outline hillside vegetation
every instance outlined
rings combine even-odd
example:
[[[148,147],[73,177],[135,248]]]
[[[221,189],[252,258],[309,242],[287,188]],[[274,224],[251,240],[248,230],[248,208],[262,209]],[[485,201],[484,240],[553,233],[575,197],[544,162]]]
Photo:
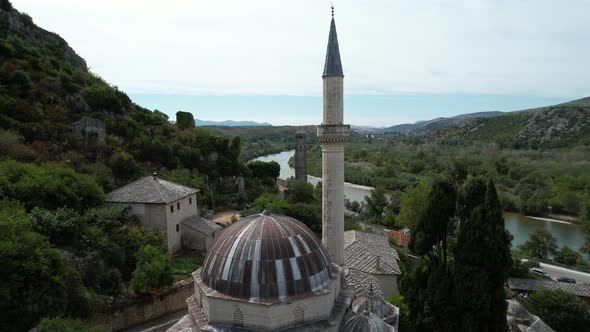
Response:
[[[469,144],[475,141],[496,143],[504,147],[519,148],[560,148],[590,144],[590,97],[557,105],[507,113],[495,112],[474,113],[448,118],[439,118],[432,120],[395,126],[383,129],[384,133],[402,134],[419,138],[423,138],[429,141],[433,140],[450,144]]]
[[[2,273],[0,277],[0,331],[27,331],[46,318],[89,318],[95,311],[107,310],[131,297],[153,292],[172,283],[172,263],[164,247],[163,235],[157,230],[140,227],[136,220],[128,216],[126,206],[104,205],[105,193],[157,170],[160,177],[201,189],[208,194],[198,197],[199,208],[234,209],[244,208],[263,192],[275,192],[275,165],[266,163],[247,165],[239,161],[242,146],[239,136],[215,136],[209,130],[184,124],[174,125],[165,114],[138,106],[123,92],[89,71],[85,61],[60,37],[35,25],[31,17],[15,10],[8,0],[0,0],[0,244],[2,250]],[[81,120],[95,127],[87,131],[76,123]],[[76,330],[84,330],[83,321],[73,321]],[[245,190],[240,191],[238,177],[244,177]]]

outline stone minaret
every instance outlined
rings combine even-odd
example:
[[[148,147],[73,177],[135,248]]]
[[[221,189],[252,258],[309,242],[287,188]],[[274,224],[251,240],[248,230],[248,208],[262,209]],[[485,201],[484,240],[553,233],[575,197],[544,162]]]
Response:
[[[344,231],[344,145],[348,138],[350,126],[343,124],[343,73],[334,18],[334,12],[332,6],[332,17],[323,77],[323,122],[317,129],[319,141],[322,146],[322,178],[323,182],[322,191],[323,204],[322,209],[322,242],[327,248],[333,262],[340,265],[344,263],[343,237]]]
[[[296,140],[295,163],[295,178],[299,180],[307,181],[307,169],[306,164],[307,166],[306,153],[306,145],[307,147],[306,140],[307,136],[306,132],[302,130],[296,132]]]

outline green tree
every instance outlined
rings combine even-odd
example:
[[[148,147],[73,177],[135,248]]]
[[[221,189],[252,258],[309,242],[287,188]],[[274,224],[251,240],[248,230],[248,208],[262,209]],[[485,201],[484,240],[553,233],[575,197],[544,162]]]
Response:
[[[12,160],[0,162],[0,198],[2,196],[20,201],[29,209],[36,207],[52,209],[63,207],[82,208],[98,205],[104,200],[104,193],[93,177],[77,173],[72,169],[58,165],[49,163],[38,165],[27,163],[22,163]]]
[[[99,326],[90,327],[86,325],[83,321],[76,319],[54,318],[49,319],[45,318],[38,324],[38,331],[41,332],[99,332],[107,331],[105,329]]]
[[[279,177],[280,173],[280,166],[277,162],[273,161],[269,162],[260,161],[256,160],[257,161],[251,161],[247,163],[247,167],[249,168],[253,176],[259,178],[269,177],[275,179]]]
[[[116,92],[115,89],[109,86],[105,83],[93,85],[84,89],[83,94],[84,99],[87,103],[94,111],[99,112],[103,111],[119,113],[123,111],[123,105]]]
[[[369,219],[374,221],[378,223],[381,223],[385,210],[388,205],[388,200],[386,195],[386,191],[382,187],[378,187],[371,190],[369,195],[364,198],[366,203],[364,211]]]
[[[590,198],[588,198],[584,203],[583,207],[582,207],[580,215],[580,219],[584,228],[586,236],[585,237],[585,241],[583,246],[580,250],[590,256]]]
[[[313,185],[307,182],[302,180],[298,180],[294,178],[288,179],[287,189],[285,192],[285,198],[288,202],[293,203],[310,203],[315,202],[314,191]]]
[[[176,124],[178,128],[183,129],[190,129],[195,127],[195,121],[192,113],[188,112],[178,111],[176,114]]]
[[[400,225],[407,227],[411,229],[417,224],[425,210],[428,199],[428,196],[431,189],[431,183],[426,180],[420,182],[417,186],[410,188],[402,197],[400,204],[400,213],[398,216],[397,220]]]
[[[567,246],[563,246],[559,251],[558,250],[554,256],[554,260],[559,263],[567,265],[574,266],[581,262],[582,258],[581,254],[573,250]]]
[[[563,332],[586,331],[590,325],[590,306],[573,294],[560,290],[555,290],[544,289],[535,292],[526,300],[523,303],[530,312],[538,316],[547,324],[558,332]]]
[[[140,249],[137,253],[137,265],[130,283],[131,288],[136,292],[143,292],[148,290],[159,289],[171,285],[173,281],[172,270],[169,258],[161,248],[149,245],[140,248]]]
[[[0,252],[2,252],[2,272],[0,276],[0,310],[3,314],[4,319],[0,320],[0,331],[27,331],[43,317],[50,316],[68,315],[76,317],[83,317],[89,314],[90,308],[90,296],[83,286],[78,275],[66,262],[64,258],[58,250],[52,248],[44,236],[32,231],[31,222],[25,212],[16,202],[0,201]]]
[[[469,178],[466,185],[463,212],[468,216],[461,220],[461,225],[454,253],[455,275],[455,284],[460,286],[456,288],[459,312],[461,312],[459,331],[501,332],[506,330],[506,311],[504,285],[511,269],[512,261],[510,250],[510,236],[504,226],[504,220],[501,207],[494,184],[491,180],[486,183],[483,178]]]
[[[550,256],[555,254],[557,250],[557,246],[556,239],[546,229],[538,228],[530,237],[528,241],[521,245],[519,248],[522,252],[533,258],[546,259]]]

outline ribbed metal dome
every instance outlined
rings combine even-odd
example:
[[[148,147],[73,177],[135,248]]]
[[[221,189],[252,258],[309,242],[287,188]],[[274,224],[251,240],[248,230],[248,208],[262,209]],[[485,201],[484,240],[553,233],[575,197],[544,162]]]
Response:
[[[353,316],[347,320],[343,328],[343,331],[368,332],[389,332],[394,331],[394,328],[386,323],[376,315],[372,313],[365,312],[365,313]]]
[[[269,303],[282,302],[319,293],[326,289],[332,277],[332,268],[328,252],[317,237],[302,223],[290,217],[270,214],[266,211],[261,214],[250,216],[242,219],[223,230],[208,252],[201,270],[201,279],[205,285],[227,296],[252,302]]]

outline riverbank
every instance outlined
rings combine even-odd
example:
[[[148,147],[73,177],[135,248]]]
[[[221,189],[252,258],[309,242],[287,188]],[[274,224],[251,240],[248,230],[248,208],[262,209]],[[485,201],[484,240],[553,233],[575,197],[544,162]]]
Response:
[[[536,220],[551,222],[566,224],[579,224],[573,222],[561,220],[549,218],[540,217],[530,216],[525,216]]]

